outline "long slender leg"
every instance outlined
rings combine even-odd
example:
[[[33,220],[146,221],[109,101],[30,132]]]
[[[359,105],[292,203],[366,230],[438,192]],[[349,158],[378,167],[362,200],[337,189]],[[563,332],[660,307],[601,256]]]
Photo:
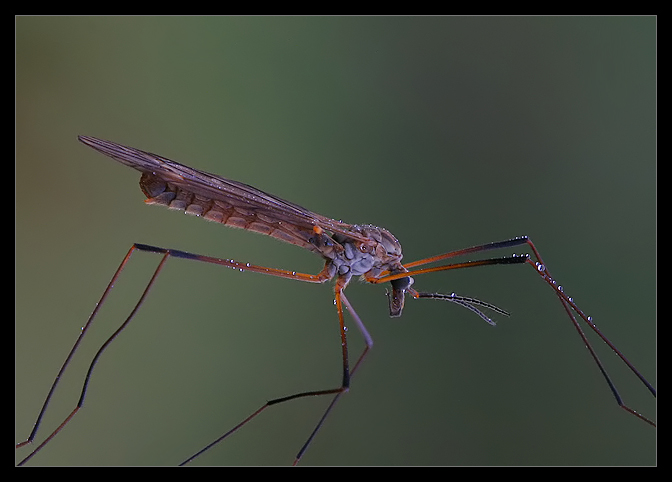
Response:
[[[26,440],[16,444],[17,449],[33,442],[39,429],[44,415],[62,376],[82,341],[84,336],[95,319],[101,307],[135,250],[163,254],[162,258],[138,301],[128,317],[100,348],[94,357],[87,372],[79,400],[74,409],[56,429],[34,450],[18,464],[23,465],[29,460],[56,436],[72,419],[84,404],[88,387],[94,368],[103,352],[128,325],[140,308],[169,257],[175,257],[200,261],[224,266],[243,271],[249,271],[302,281],[316,283],[321,283],[331,278],[326,267],[319,273],[315,275],[259,266],[227,259],[220,259],[177,250],[163,248],[136,243],[131,247],[119,266],[88,319],[60,369],[49,391],[30,434]]]
[[[364,360],[368,352],[373,347],[373,340],[365,326],[356,312],[343,293],[342,296],[342,301],[351,314],[357,325],[365,341],[365,347],[350,373],[350,377],[352,378]],[[293,464],[293,465],[297,465],[301,459],[333,408],[343,393],[342,392],[336,394],[323,414],[315,428],[298,453]]]
[[[365,327],[345,296],[343,291],[348,281],[344,278],[338,278],[335,289],[335,300],[339,319],[343,364],[343,373],[342,384],[339,388],[302,392],[271,400],[267,402],[231,429],[207,445],[184,461],[179,465],[186,465],[237,431],[269,407],[300,398],[336,394],[317,425],[295,459],[294,465],[296,465],[340,396],[349,390],[350,382],[352,376],[360,365],[373,343],[372,339]],[[358,359],[353,369],[349,369],[347,338],[343,312],[343,304],[349,310],[356,322],[365,340],[366,347]]]
[[[626,411],[655,427],[656,423],[625,405],[614,384],[579,324],[573,312],[577,314],[621,359],[640,380],[655,398],[656,390],[623,354],[597,327],[590,317],[586,315],[564,291],[562,287],[551,276],[538,250],[528,237],[524,236],[499,242],[489,243],[426,258],[413,262],[404,265],[407,269],[459,256],[526,244],[532,251],[536,260],[531,259],[529,255],[495,258],[451,264],[413,270],[407,272],[392,274],[382,273],[381,277],[366,279],[372,283],[379,283],[416,275],[433,272],[489,265],[526,263],[532,266],[541,277],[555,292],[578,333],[586,346],[608,385],[618,405]]]
[[[62,375],[69,364],[74,354],[81,342],[88,329],[114,284],[135,250],[135,246],[133,246],[126,255],[113,276],[111,280],[86,323],[83,327],[76,341],[63,364],[54,381],[39,413],[31,433],[25,441],[17,443],[16,449],[33,442],[39,428],[41,421],[53,394],[59,382]]]
[[[606,338],[593,322],[591,317],[587,316],[574,302],[572,298],[565,294],[563,289],[551,276],[538,251],[532,241],[528,239],[527,243],[533,251],[538,261],[528,260],[528,263],[533,266],[540,275],[555,291],[569,317],[598,367],[609,387],[618,405],[626,411],[655,427],[657,426],[653,421],[627,406],[623,401],[614,384],[590,343],[584,333],[572,311],[578,314],[581,318],[621,359],[628,367],[640,380],[655,398],[657,393],[655,389],[635,367],[611,341]]]
[[[445,259],[464,255],[509,247],[519,246],[524,244],[528,244],[528,236],[523,236],[501,241],[488,243],[454,251],[430,257],[404,264],[407,269],[417,266],[431,263]]]

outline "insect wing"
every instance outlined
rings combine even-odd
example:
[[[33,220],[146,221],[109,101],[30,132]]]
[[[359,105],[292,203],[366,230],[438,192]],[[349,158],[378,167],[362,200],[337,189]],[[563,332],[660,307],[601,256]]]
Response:
[[[353,230],[352,225],[331,219],[308,210],[300,206],[264,192],[252,186],[192,168],[152,153],[87,136],[79,136],[80,141],[125,165],[145,173],[150,173],[166,182],[174,185],[185,191],[213,200],[219,200],[239,206],[243,206],[274,220],[293,224],[310,232],[317,226],[328,231],[340,233],[356,239],[364,240],[366,238]]]

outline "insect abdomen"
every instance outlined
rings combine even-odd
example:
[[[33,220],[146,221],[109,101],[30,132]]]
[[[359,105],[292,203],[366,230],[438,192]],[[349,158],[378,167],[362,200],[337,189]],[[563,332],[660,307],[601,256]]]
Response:
[[[294,225],[277,220],[258,212],[251,206],[236,206],[230,203],[205,197],[180,188],[166,181],[151,173],[144,172],[141,177],[140,186],[147,198],[144,203],[152,205],[161,205],[173,210],[179,210],[191,215],[202,217],[207,220],[217,222],[228,226],[247,230],[270,236],[285,242],[315,251],[315,247],[307,240],[313,233]]]

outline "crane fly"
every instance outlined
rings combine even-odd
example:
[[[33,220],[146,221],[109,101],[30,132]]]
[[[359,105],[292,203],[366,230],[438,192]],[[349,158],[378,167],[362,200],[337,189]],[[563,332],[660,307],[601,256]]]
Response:
[[[21,461],[20,466],[33,457],[69,423],[83,406],[94,369],[103,352],[128,325],[137,313],[169,258],[181,258],[310,283],[322,283],[334,279],[334,300],[339,324],[342,362],[342,377],[340,386],[299,392],[269,400],[219,437],[203,446],[181,463],[186,464],[224,440],[269,407],[302,398],[324,396],[331,397],[331,401],[296,456],[294,464],[298,463],[342,395],[349,390],[351,380],[361,366],[373,344],[372,338],[343,291],[354,276],[372,284],[391,283],[387,293],[390,317],[401,317],[406,296],[415,299],[431,299],[451,302],[467,309],[487,323],[495,324],[488,314],[508,316],[507,312],[492,304],[473,298],[459,295],[417,291],[414,286],[414,277],[426,273],[491,265],[527,264],[551,287],[609,387],[618,405],[628,413],[655,427],[654,422],[626,405],[582,329],[577,317],[599,336],[642,382],[655,398],[656,390],[634,366],[601,332],[552,277],[539,252],[530,239],[525,236],[479,245],[442,254],[403,264],[401,244],[388,230],[368,224],[350,224],[326,217],[242,183],[194,169],[151,153],[92,137],[79,136],[82,143],[123,164],[141,172],[140,187],[147,198],[144,203],[163,206],[229,226],[257,232],[306,249],[322,257],[326,263],[318,274],[308,274],[136,243],[129,249],[63,363],[49,391],[28,438],[17,444],[16,449],[34,442],[45,413],[60,379],[116,281],[136,251],[159,254],[161,259],[128,317],[102,345],[93,358],[84,380],[80,397],[74,409],[48,437]],[[351,368],[344,318],[346,309],[355,323],[364,341],[364,348]],[[526,245],[532,254],[504,256],[443,264],[439,262],[459,257]]]

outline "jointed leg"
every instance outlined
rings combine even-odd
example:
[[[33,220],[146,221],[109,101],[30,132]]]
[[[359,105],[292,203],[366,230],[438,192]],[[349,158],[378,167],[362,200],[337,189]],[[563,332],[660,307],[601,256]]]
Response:
[[[249,263],[243,263],[232,260],[209,257],[181,251],[140,244],[136,243],[130,248],[92,312],[60,369],[50,389],[37,418],[29,437],[24,441],[16,444],[17,449],[33,442],[39,429],[44,415],[61,378],[108,295],[134,252],[141,251],[162,254],[161,260],[135,306],[128,317],[112,335],[104,343],[93,358],[87,373],[79,400],[73,410],[65,419],[38,447],[18,464],[23,465],[29,460],[56,436],[72,419],[83,406],[91,376],[94,368],[103,352],[129,324],[140,308],[169,257],[174,257],[195,260],[224,266],[243,271],[248,271],[301,281],[315,283],[321,283],[331,278],[326,266],[321,272],[315,275],[253,265]]]

